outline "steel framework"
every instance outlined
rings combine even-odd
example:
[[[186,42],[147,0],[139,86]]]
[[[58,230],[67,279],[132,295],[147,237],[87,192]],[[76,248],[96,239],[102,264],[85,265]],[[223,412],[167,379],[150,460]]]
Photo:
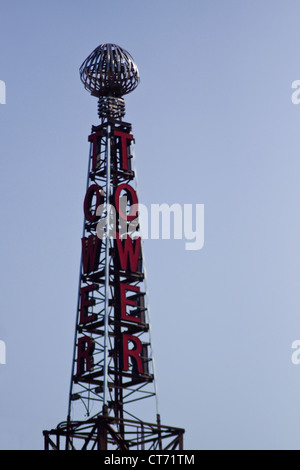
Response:
[[[44,431],[45,449],[151,450],[160,449],[171,450],[183,448],[183,429],[160,425],[151,336],[151,328],[138,206],[134,149],[134,141],[131,124],[122,121],[125,106],[120,106],[121,95],[133,90],[137,86],[139,79],[137,68],[129,54],[116,45],[107,44],[97,47],[80,68],[80,76],[86,88],[99,98],[99,115],[102,123],[93,127],[88,139],[90,144],[86,194],[84,201],[84,218],[78,294],[78,301],[67,421],[59,424],[55,429]],[[136,409],[146,398],[148,406],[151,399],[156,409],[156,424],[151,424],[136,417]]]

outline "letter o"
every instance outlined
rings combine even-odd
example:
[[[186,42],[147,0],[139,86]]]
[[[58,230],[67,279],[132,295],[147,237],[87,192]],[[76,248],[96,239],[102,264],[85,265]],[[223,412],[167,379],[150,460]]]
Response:
[[[92,184],[87,190],[84,201],[84,213],[86,220],[90,222],[94,222],[99,218],[96,213],[98,206],[104,203],[104,200],[103,189],[96,184]],[[95,207],[96,208],[92,209],[92,201],[94,196],[96,197],[96,202]]]
[[[134,220],[137,217],[138,213],[138,207],[137,209],[138,202],[137,195],[134,189],[129,185],[124,183],[118,186],[115,192],[115,206],[120,216],[121,217],[125,220],[130,221]],[[120,204],[120,195],[122,191],[126,191],[126,192],[129,196],[130,204],[135,206],[135,207],[128,215],[124,213],[121,209]]]

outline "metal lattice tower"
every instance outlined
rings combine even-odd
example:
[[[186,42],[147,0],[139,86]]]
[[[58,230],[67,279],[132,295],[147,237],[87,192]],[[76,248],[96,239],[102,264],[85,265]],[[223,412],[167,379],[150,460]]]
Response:
[[[168,449],[182,449],[184,430],[160,424],[151,336],[151,328],[141,230],[139,218],[134,149],[134,140],[131,124],[124,122],[125,108],[124,95],[134,90],[139,82],[138,68],[128,52],[115,44],[102,44],[93,51],[80,67],[80,77],[86,89],[98,98],[98,112],[101,123],[93,127],[88,139],[90,146],[86,195],[84,199],[84,222],[81,243],[81,257],[72,371],[70,385],[68,418],[54,429],[44,432],[45,449],[117,449],[121,450]],[[137,410],[149,409],[152,400],[157,423],[146,422],[136,416]]]

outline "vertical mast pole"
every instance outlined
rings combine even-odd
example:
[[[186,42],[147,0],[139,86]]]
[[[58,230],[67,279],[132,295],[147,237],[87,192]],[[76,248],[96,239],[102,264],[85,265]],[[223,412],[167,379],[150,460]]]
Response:
[[[106,151],[106,229],[105,233],[106,237],[105,254],[105,299],[104,322],[104,392],[103,405],[107,407],[108,403],[108,343],[109,339],[108,335],[109,303],[109,269],[110,265],[109,258],[109,225],[110,207],[111,163],[111,127],[109,124],[107,128]]]

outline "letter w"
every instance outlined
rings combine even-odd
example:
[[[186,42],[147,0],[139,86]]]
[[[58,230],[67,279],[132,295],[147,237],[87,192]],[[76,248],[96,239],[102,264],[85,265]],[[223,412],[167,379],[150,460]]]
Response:
[[[121,269],[126,270],[128,269],[128,264],[130,265],[130,269],[132,272],[136,272],[138,268],[138,264],[140,256],[141,246],[141,237],[137,237],[134,241],[129,235],[122,241],[117,232],[116,236],[117,244],[119,258]]]
[[[99,258],[100,254],[102,241],[96,236],[91,235],[87,238],[82,238],[82,260],[83,272],[86,274],[91,272],[97,270],[99,262]]]

